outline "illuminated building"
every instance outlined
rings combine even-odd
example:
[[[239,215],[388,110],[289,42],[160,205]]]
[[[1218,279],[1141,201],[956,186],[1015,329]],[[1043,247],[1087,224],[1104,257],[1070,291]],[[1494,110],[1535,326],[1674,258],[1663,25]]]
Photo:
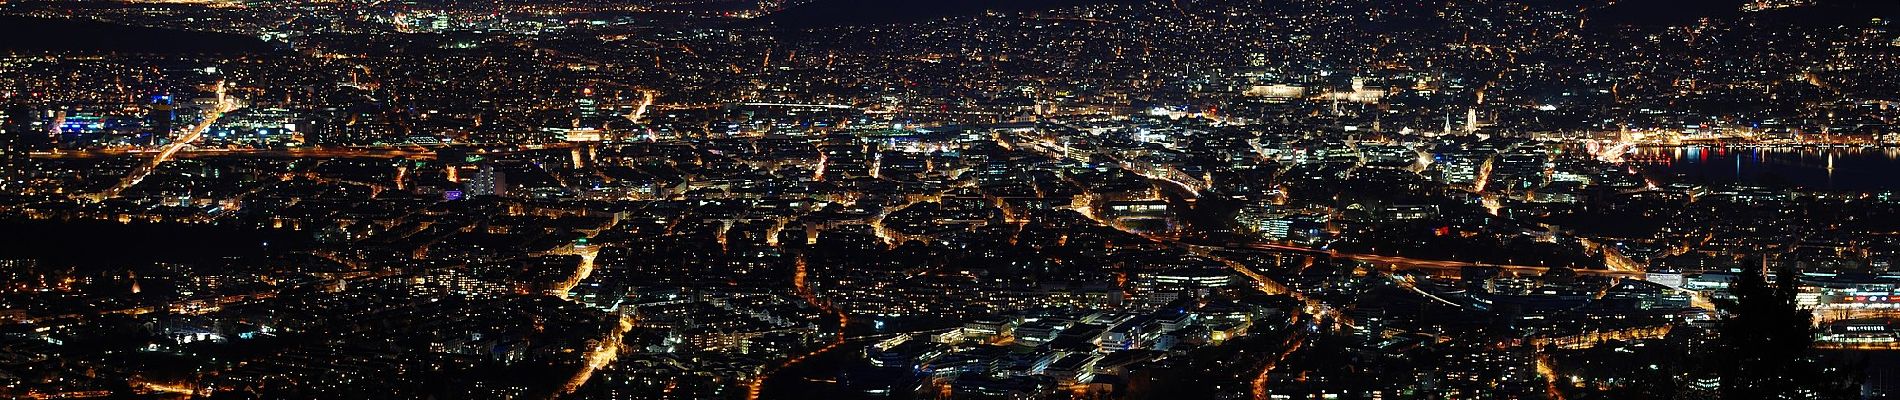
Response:
[[[36,115],[31,107],[23,104],[14,104],[7,107],[6,111],[4,125],[0,125],[0,189],[11,188],[14,182],[22,178],[21,174],[26,166],[29,149],[25,147],[23,138],[27,133],[35,130]]]
[[[136,142],[145,145],[152,145],[163,139],[171,137],[174,128],[173,124],[176,119],[175,106],[172,102],[172,97],[168,95],[153,95],[146,114],[147,130]]]
[[[506,196],[508,192],[506,173],[498,170],[493,164],[484,163],[478,167],[475,172],[464,182],[465,192],[470,196]]]

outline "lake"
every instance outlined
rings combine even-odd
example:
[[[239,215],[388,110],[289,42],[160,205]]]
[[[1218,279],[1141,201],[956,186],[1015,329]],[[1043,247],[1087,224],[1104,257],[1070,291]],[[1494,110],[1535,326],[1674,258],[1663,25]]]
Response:
[[[1679,146],[1675,147],[1646,147],[1637,149],[1628,159],[1643,170],[1662,180],[1676,179],[1696,183],[1744,183],[1777,186],[1793,186],[1807,189],[1831,191],[1875,191],[1900,190],[1900,148],[1834,147],[1736,147]]]

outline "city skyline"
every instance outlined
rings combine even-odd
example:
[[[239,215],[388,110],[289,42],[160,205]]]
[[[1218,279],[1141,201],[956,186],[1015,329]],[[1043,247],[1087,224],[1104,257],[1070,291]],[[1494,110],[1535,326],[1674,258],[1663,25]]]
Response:
[[[0,398],[1065,399],[1885,399],[1900,391],[1900,268],[1900,34],[1898,5],[1842,0],[1648,2],[1479,0],[1070,0],[889,3],[853,0],[281,0],[14,0],[0,3],[0,167]]]

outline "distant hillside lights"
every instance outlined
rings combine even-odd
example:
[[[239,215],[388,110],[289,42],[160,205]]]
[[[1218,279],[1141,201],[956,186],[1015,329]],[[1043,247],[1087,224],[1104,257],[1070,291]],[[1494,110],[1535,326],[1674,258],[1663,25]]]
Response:
[[[1763,11],[1802,6],[1814,4],[1812,0],[1755,0],[1747,3],[1742,6],[1740,10],[1752,12]]]

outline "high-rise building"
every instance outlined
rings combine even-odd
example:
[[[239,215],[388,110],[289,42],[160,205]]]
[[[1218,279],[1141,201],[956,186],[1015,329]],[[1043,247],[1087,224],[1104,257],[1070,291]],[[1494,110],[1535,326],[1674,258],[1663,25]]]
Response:
[[[58,123],[67,119],[67,111],[63,109],[46,109],[23,103],[16,103],[8,107],[9,128],[13,136],[13,147],[27,152],[50,150],[55,144],[59,129]]]
[[[600,116],[600,108],[597,99],[591,96],[591,90],[589,90],[587,96],[576,99],[575,106],[578,117],[584,120],[591,119]]]
[[[147,126],[146,132],[137,141],[146,145],[152,145],[163,139],[171,137],[176,117],[175,107],[170,95],[153,95],[151,100],[145,122]]]
[[[45,129],[34,107],[23,103],[16,103],[7,105],[4,115],[0,115],[4,119],[4,123],[0,123],[0,190],[14,188],[23,177],[32,143],[31,137],[35,135],[44,135]]]
[[[506,180],[505,173],[496,169],[493,164],[482,164],[475,172],[471,178],[464,182],[465,191],[472,196],[481,196],[485,195],[506,196]]]

